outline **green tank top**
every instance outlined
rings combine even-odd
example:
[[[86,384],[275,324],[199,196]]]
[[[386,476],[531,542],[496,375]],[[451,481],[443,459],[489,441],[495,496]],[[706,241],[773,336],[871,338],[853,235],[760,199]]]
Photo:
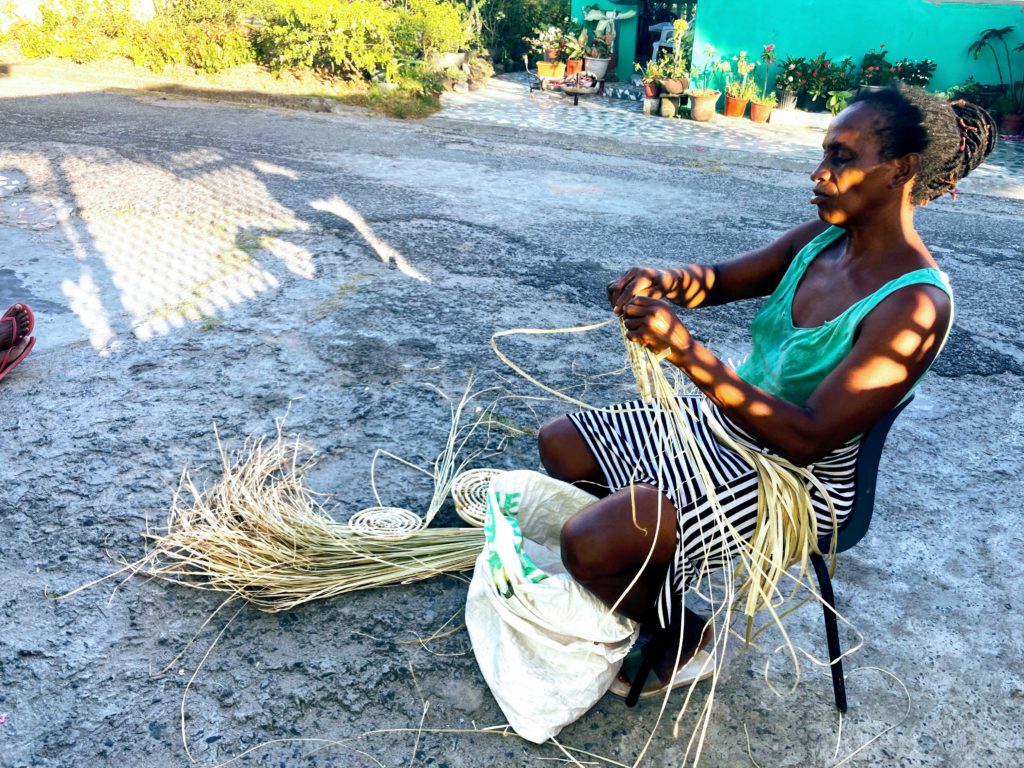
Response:
[[[758,312],[751,326],[752,352],[737,369],[738,375],[749,383],[796,405],[803,406],[813,391],[851,350],[856,330],[863,319],[878,303],[897,290],[911,284],[929,284],[940,288],[952,298],[952,292],[946,274],[933,268],[915,270],[888,282],[873,293],[857,302],[837,317],[816,327],[805,328],[794,326],[792,319],[792,303],[798,285],[808,266],[818,254],[846,232],[839,227],[830,227],[812,240],[797,254],[777,287]]]

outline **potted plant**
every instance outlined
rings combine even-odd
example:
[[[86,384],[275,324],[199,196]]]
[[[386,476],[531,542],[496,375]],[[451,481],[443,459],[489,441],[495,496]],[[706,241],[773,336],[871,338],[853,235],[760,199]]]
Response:
[[[798,94],[801,89],[800,81],[803,76],[807,61],[805,57],[787,57],[780,65],[781,69],[777,75],[775,82],[779,109],[791,110],[796,108]]]
[[[986,48],[990,50],[997,66],[1001,89],[1003,93],[995,102],[992,110],[998,113],[999,131],[1006,135],[1016,135],[1024,131],[1024,74],[1019,82],[1015,81],[1012,60],[1006,38],[1014,29],[1013,25],[1001,28],[984,30],[976,41],[969,47],[968,52],[977,60]],[[1003,69],[993,41],[999,41],[1004,52],[1007,76],[1007,82],[1003,77]],[[1024,52],[1024,42],[1014,47],[1013,52]]]
[[[720,69],[726,75],[726,84],[725,115],[729,117],[742,117],[746,109],[747,104],[751,97],[756,95],[756,85],[748,77],[755,67],[753,63],[748,61],[746,51],[741,51],[738,57],[733,57],[739,79],[730,78],[732,68],[728,61],[722,62]]]
[[[636,10],[622,11],[612,11],[600,10],[594,6],[590,6],[585,12],[584,18],[586,22],[594,22],[593,34],[595,39],[604,39],[607,44],[607,55],[610,59],[609,66],[615,68],[616,48],[615,44],[617,32],[617,23],[621,20],[626,20],[636,16]],[[598,80],[605,80],[603,76]]]
[[[533,51],[542,54],[545,62],[555,62],[559,60],[565,43],[565,33],[560,27],[550,26],[546,28],[540,27],[534,29],[534,37],[526,39]]]
[[[937,67],[936,63],[929,59],[918,60],[904,59],[895,64],[895,78],[911,85],[918,86],[923,88],[928,86]]]
[[[563,51],[566,58],[566,76],[572,75],[583,70],[584,66],[583,61],[586,55],[588,38],[588,31],[584,28],[566,34],[565,39],[565,43]]]
[[[853,92],[850,90],[842,90],[828,91],[828,97],[826,101],[826,107],[831,113],[834,116],[845,109],[851,96],[853,96]]]
[[[689,78],[688,74],[689,66],[684,55],[683,39],[689,27],[688,22],[684,19],[677,19],[673,24],[673,39],[674,47],[672,56],[668,63],[662,65],[662,73],[661,86],[668,94],[677,95],[684,93],[689,85]]]
[[[661,68],[657,62],[652,60],[648,62],[646,66],[642,66],[639,62],[635,63],[634,67],[636,71],[641,72],[641,82],[644,88],[644,93],[646,98],[655,98],[659,95],[660,89],[659,82],[663,76]]]
[[[759,95],[752,76],[753,93],[750,97],[751,107],[751,120],[755,122],[764,123],[768,121],[772,110],[778,103],[775,93],[768,93],[768,77],[771,66],[776,62],[775,48],[774,44],[765,44],[759,59],[764,66],[764,78],[762,88]]]
[[[887,52],[883,43],[877,53],[872,47],[862,58],[860,69],[860,88],[864,90],[876,90],[891,85],[895,79],[896,68],[887,58]]]
[[[819,112],[825,110],[825,96],[829,90],[833,67],[832,63],[824,51],[806,64],[806,70],[801,80],[801,91],[798,101],[798,107],[811,112]]]
[[[685,93],[689,96],[691,104],[691,118],[696,121],[709,121],[714,117],[716,104],[721,92],[711,87],[711,77],[720,67],[721,62],[716,50],[711,44],[705,44],[705,60],[703,68],[699,73],[695,70],[693,72],[694,80],[700,83],[699,88],[689,88]]]
[[[607,36],[601,37],[595,36],[591,41],[584,62],[584,70],[593,74],[599,82],[605,80],[611,59],[611,42]]]
[[[750,117],[753,122],[758,123],[764,123],[768,122],[772,111],[778,104],[776,94],[773,92],[752,96],[750,102]]]

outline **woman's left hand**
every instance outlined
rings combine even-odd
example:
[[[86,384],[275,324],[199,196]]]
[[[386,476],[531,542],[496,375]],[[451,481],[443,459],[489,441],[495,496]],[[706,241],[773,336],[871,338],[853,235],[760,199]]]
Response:
[[[692,341],[690,333],[669,304],[665,301],[644,296],[635,296],[623,308],[622,315],[627,332],[627,338],[648,348],[657,355],[668,350],[670,362],[678,363],[680,355],[690,348]]]

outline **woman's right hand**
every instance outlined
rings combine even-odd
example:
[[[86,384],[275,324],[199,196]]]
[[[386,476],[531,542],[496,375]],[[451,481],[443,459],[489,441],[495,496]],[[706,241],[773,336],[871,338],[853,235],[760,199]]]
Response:
[[[666,299],[675,287],[676,279],[675,275],[669,271],[650,267],[631,267],[621,276],[607,286],[608,298],[616,315],[621,315],[624,306],[636,296],[646,296],[656,299]]]

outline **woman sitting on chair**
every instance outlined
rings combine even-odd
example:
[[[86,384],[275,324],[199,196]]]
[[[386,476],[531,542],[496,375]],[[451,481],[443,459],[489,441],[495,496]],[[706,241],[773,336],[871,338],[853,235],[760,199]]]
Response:
[[[840,526],[850,512],[859,435],[908,396],[937,356],[949,331],[953,313],[951,288],[913,225],[915,208],[948,193],[993,150],[996,133],[991,117],[980,108],[903,86],[861,95],[833,120],[824,138],[824,157],[811,176],[818,219],[798,226],[770,245],[715,266],[691,265],[674,269],[632,268],[607,287],[611,306],[624,320],[628,338],[662,354],[699,388],[713,414],[733,439],[810,469],[828,491]],[[637,402],[571,414],[546,425],[539,435],[540,458],[551,477],[605,491],[604,498],[570,518],[562,530],[562,557],[571,574],[608,604],[647,627],[660,650],[652,662],[657,679],[635,681],[648,696],[697,679],[701,665],[688,664],[709,640],[707,621],[684,607],[683,593],[716,565],[720,566],[736,555],[736,544],[713,534],[707,493],[690,456],[661,456],[651,437],[663,421],[653,408]],[[757,475],[750,465],[715,439],[695,399],[686,415],[724,513],[743,539],[752,535],[757,513]],[[734,371],[694,339],[668,302],[688,309],[768,296],[752,323],[752,354]],[[819,535],[831,532],[834,520],[820,491],[810,490]],[[620,677],[612,689],[625,696],[633,682]]]

